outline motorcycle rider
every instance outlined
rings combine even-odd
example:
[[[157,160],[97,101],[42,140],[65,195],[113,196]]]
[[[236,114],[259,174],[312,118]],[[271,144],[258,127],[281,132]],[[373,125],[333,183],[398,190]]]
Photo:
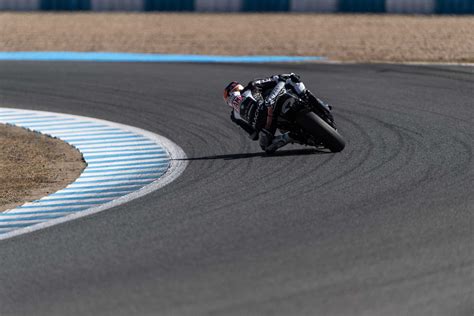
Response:
[[[224,100],[232,109],[231,116],[231,120],[247,132],[252,140],[258,140],[262,149],[268,153],[271,153],[291,142],[295,142],[288,133],[283,134],[275,137],[276,127],[274,123],[273,116],[274,106],[282,89],[288,84],[292,87],[295,93],[300,97],[315,97],[305,87],[298,75],[293,73],[289,74],[281,74],[262,79],[258,79],[250,81],[245,88],[239,82],[233,81],[224,89]],[[269,91],[269,89],[273,89],[264,100],[261,98],[255,98],[255,95],[261,95],[255,92]]]

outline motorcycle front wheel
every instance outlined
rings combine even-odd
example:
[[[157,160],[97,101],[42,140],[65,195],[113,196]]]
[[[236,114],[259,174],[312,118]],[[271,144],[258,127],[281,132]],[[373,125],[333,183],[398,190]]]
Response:
[[[297,116],[296,120],[297,124],[301,127],[307,132],[311,134],[315,139],[320,139],[325,147],[329,149],[332,152],[338,152],[342,151],[345,147],[345,142],[341,135],[332,127],[317,115],[311,111],[307,113],[302,113]]]

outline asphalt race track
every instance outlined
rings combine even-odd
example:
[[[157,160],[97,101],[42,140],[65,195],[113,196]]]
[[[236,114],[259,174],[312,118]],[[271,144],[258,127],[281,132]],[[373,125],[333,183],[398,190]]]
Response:
[[[105,119],[146,129],[169,138],[182,147],[189,157],[189,165],[180,178],[164,188],[137,200],[92,216],[0,242],[0,315],[294,315],[472,315],[474,311],[474,158],[474,68],[376,65],[268,65],[0,62],[0,105],[68,113]],[[330,154],[296,146],[285,148],[278,155],[267,157],[229,119],[229,112],[222,102],[221,91],[228,81],[236,79],[246,82],[252,78],[291,71],[301,74],[308,87],[335,107],[334,114],[348,147],[340,154]]]

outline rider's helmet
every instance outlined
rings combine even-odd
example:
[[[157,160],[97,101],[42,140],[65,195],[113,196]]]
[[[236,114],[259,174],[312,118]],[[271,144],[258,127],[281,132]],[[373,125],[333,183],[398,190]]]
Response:
[[[244,88],[239,82],[233,81],[232,82],[228,84],[224,90],[223,97],[225,102],[230,106],[232,106],[232,102],[231,102],[233,98],[229,98],[232,96],[240,96],[240,93]]]

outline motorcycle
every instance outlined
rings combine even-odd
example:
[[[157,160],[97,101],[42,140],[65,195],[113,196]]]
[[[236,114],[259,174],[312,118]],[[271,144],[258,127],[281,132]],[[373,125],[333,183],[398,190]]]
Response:
[[[290,85],[286,84],[277,96],[273,111],[273,117],[277,119],[276,128],[283,134],[288,133],[293,141],[300,144],[317,147],[324,147],[328,149],[332,152],[341,152],[345,147],[345,141],[337,130],[334,118],[331,112],[331,106],[325,103],[308,91],[300,97],[293,92]],[[260,97],[263,99],[268,96],[263,92]]]

